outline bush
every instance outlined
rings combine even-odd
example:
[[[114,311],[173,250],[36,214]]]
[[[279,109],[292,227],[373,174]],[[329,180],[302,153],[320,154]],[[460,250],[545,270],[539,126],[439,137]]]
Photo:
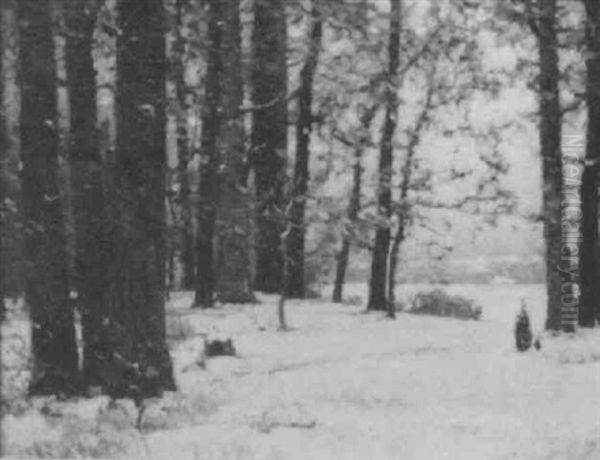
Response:
[[[343,305],[354,306],[360,306],[364,305],[364,300],[362,296],[354,295],[343,299]]]
[[[527,312],[524,304],[523,303],[521,310],[517,316],[515,326],[515,336],[516,346],[518,351],[527,351],[531,347],[532,341],[532,335],[529,316]]]
[[[236,356],[236,351],[235,347],[231,338],[225,339],[205,339],[205,353],[206,357],[227,356]]]
[[[318,286],[312,286],[312,285],[306,287],[305,292],[304,299],[311,300],[321,299],[322,297],[320,289],[322,289]]]
[[[467,319],[479,320],[483,309],[472,300],[458,295],[450,295],[439,288],[429,292],[421,292],[415,295],[411,302],[411,307],[410,312],[416,314],[420,314]]]

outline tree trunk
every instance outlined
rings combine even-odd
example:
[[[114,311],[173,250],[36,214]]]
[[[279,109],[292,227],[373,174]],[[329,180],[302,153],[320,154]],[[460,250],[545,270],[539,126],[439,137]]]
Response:
[[[278,308],[279,331],[284,331],[288,330],[286,315],[287,286],[289,261],[290,260],[284,257],[282,267],[282,275],[280,279],[281,284],[278,293],[279,295]],[[292,201],[286,197],[287,204],[283,212],[285,225],[285,229],[281,236],[280,243],[280,250],[282,254],[288,254],[287,243],[289,240],[289,234],[291,227],[291,223],[290,214],[292,205]]]
[[[587,20],[586,27],[586,47],[589,51],[586,61],[587,79],[587,96],[588,119],[586,157],[581,186],[581,203],[582,217],[581,226],[582,238],[579,251],[581,299],[580,297],[579,325],[585,327],[593,327],[600,318],[600,278],[598,228],[598,187],[600,183],[600,46],[600,5],[594,1],[586,1]]]
[[[332,301],[336,303],[341,303],[343,299],[343,289],[345,282],[345,277],[349,260],[350,246],[350,237],[344,234],[341,247],[336,258],[337,263],[336,266],[336,273],[332,298]]]
[[[208,35],[207,40],[208,53],[207,62],[207,73],[205,79],[205,98],[202,117],[202,137],[200,171],[198,222],[196,245],[197,254],[195,307],[209,308],[213,306],[215,289],[214,252],[213,242],[215,231],[217,192],[216,166],[217,162],[217,142],[219,134],[220,118],[219,108],[220,100],[220,92],[221,58],[220,54],[221,38],[221,26],[220,22],[222,2],[215,0],[210,0],[207,4]]]
[[[309,178],[310,139],[312,132],[313,119],[312,108],[314,75],[317,67],[322,35],[322,21],[314,0],[313,0],[311,17],[312,23],[308,55],[300,74],[300,86],[298,96],[299,111],[296,129],[296,157],[292,188],[289,230],[286,245],[287,251],[285,255],[288,265],[286,272],[286,296],[292,298],[303,298],[305,294],[304,257],[306,225],[305,221],[305,212]]]
[[[19,120],[20,116],[20,90],[18,82],[18,28],[16,15],[17,7],[17,0],[1,0],[0,5],[0,72],[0,210],[1,214],[0,239],[1,246],[0,251],[0,307],[4,308],[3,299],[7,296],[19,296],[23,291],[23,283],[20,266],[22,266],[23,252],[23,240],[19,225],[21,218],[19,209],[21,192],[19,180],[20,146]]]
[[[390,317],[395,317],[396,306],[395,297],[396,276],[398,263],[399,250],[401,245],[405,240],[406,226],[406,218],[403,213],[399,217],[398,226],[394,235],[390,249],[389,262],[388,285],[387,283],[388,293],[388,310]]]
[[[142,3],[136,0],[120,0],[118,14],[120,34],[117,41],[117,84],[116,105],[118,116],[117,150],[112,177],[114,181],[109,201],[113,218],[111,257],[111,333],[112,349],[109,393],[114,396],[128,396],[136,398],[158,395],[164,390],[174,389],[173,371],[165,337],[165,174],[165,87],[166,71],[164,10],[162,0],[149,0]]]
[[[416,153],[416,149],[420,142],[422,131],[426,124],[432,105],[432,100],[435,89],[434,81],[429,81],[426,97],[421,111],[411,134],[407,149],[406,159],[402,169],[402,173],[400,191],[399,202],[397,208],[398,225],[392,241],[389,258],[388,289],[388,299],[390,316],[395,314],[395,284],[398,261],[399,250],[406,237],[406,229],[409,209],[407,201],[414,164],[414,158]]]
[[[342,239],[342,245],[337,257],[336,275],[334,285],[332,302],[341,302],[343,297],[343,290],[349,258],[352,230],[358,220],[358,216],[360,209],[362,181],[362,158],[364,151],[370,140],[370,131],[371,123],[376,112],[376,106],[374,105],[370,108],[368,108],[361,118],[361,133],[357,143],[354,147],[353,182],[349,204],[347,217],[348,221]]]
[[[563,276],[560,271],[561,265],[561,204],[562,182],[561,147],[561,119],[559,93],[558,45],[556,31],[556,0],[547,0],[541,4],[539,21],[540,99],[540,140],[543,168],[543,223],[546,248],[546,272],[547,312],[546,329],[559,330],[561,326],[561,290],[563,283]]]
[[[19,19],[20,17],[22,98],[21,120],[23,209],[28,229],[25,233],[25,249],[29,267],[25,289],[25,297],[31,313],[32,327],[33,368],[30,394],[49,394],[68,393],[78,390],[78,362],[73,313],[69,303],[68,271],[63,209],[63,198],[60,194],[59,181],[58,134],[56,76],[50,3],[33,0],[19,0]]]
[[[285,3],[280,0],[257,0],[255,4],[252,38],[253,57],[252,80],[252,103],[255,108],[251,138],[252,150],[251,159],[255,172],[257,202],[256,209],[256,225],[257,229],[255,289],[266,292],[275,293],[279,292],[281,283],[283,256],[281,252],[281,236],[285,226],[283,188],[286,174],[285,167],[287,152],[287,97],[286,26]]]
[[[279,327],[277,328],[281,331],[285,331],[288,330],[288,326],[286,316],[286,308],[285,308],[287,297],[286,293],[287,289],[288,272],[289,260],[284,259],[282,268],[283,272],[281,278],[281,285],[279,291],[278,308],[277,308]],[[286,218],[286,228],[280,241],[282,254],[287,254],[287,248],[286,248],[290,226],[290,220]],[[285,216],[288,216],[290,208],[289,205],[286,209]]]
[[[5,228],[9,220],[9,212],[5,205],[8,196],[9,168],[5,165],[7,158],[5,153],[7,144],[7,135],[4,98],[5,74],[5,64],[4,60],[5,38],[2,30],[0,28],[0,137],[0,233],[0,319],[0,323],[5,319],[5,304],[4,304],[6,285],[7,273],[5,273],[6,262],[8,253],[5,249],[7,232]],[[4,27],[6,5],[4,1],[0,0],[0,25]],[[0,456],[2,453],[2,437],[0,432]],[[3,411],[0,407],[0,416],[3,416]],[[2,365],[2,360],[0,355],[0,365]],[[0,385],[3,383],[0,375]],[[0,343],[2,338],[0,329]]]
[[[386,295],[386,289],[388,254],[390,242],[390,228],[389,221],[391,217],[391,183],[393,163],[393,138],[397,123],[397,84],[399,61],[400,39],[400,0],[391,0],[390,25],[390,31],[388,48],[389,64],[387,75],[386,108],[385,118],[380,147],[378,200],[378,219],[372,258],[371,274],[368,305],[367,310],[387,310],[388,306]]]
[[[225,303],[247,303],[255,300],[250,283],[250,248],[249,241],[251,216],[249,202],[250,198],[246,181],[246,160],[244,144],[243,118],[240,109],[243,102],[243,88],[241,50],[240,0],[221,0],[219,25],[221,29],[220,56],[221,63],[219,80],[221,85],[220,93],[219,112],[221,116],[217,146],[218,161],[223,169],[219,176],[219,204],[217,214],[218,242],[218,255],[216,263],[217,291],[218,300]]]
[[[78,303],[82,317],[83,357],[83,381],[85,387],[107,385],[104,381],[104,367],[109,358],[107,322],[109,318],[108,275],[110,263],[106,256],[110,249],[107,245],[107,219],[103,186],[105,170],[105,159],[101,158],[98,142],[96,106],[96,86],[94,64],[92,57],[93,39],[97,10],[89,8],[88,0],[76,0],[68,2],[66,14],[68,32],[66,47],[66,57],[69,88],[71,140],[70,156],[73,163],[74,179],[74,203],[76,231],[75,286],[78,292]]]

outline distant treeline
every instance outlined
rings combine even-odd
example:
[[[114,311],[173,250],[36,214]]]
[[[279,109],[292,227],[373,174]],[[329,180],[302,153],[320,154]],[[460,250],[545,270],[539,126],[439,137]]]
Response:
[[[431,265],[415,263],[409,265],[400,272],[397,279],[398,283],[467,284],[511,283],[520,284],[533,284],[544,283],[544,260],[535,258],[521,261],[491,260],[484,269],[478,264],[470,264],[464,261],[457,262],[450,260]],[[347,278],[349,282],[361,282],[368,273],[369,267],[366,258],[364,264],[357,264],[349,268]]]

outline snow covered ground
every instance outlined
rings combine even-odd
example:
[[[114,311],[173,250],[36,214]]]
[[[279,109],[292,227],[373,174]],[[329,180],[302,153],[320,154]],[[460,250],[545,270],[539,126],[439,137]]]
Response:
[[[169,306],[169,334],[179,391],[149,402],[140,432],[134,428],[136,412],[131,402],[120,401],[112,408],[105,397],[65,402],[37,398],[27,403],[18,396],[28,375],[17,364],[27,353],[27,323],[22,315],[16,315],[4,325],[4,353],[13,368],[4,371],[12,404],[3,424],[8,456],[95,457],[154,459],[385,459],[422,460],[439,459],[466,460],[551,459],[588,460],[600,458],[600,333],[582,330],[574,336],[543,337],[541,352],[516,353],[511,328],[522,297],[529,305],[535,333],[541,332],[544,315],[544,286],[502,285],[455,285],[442,288],[476,299],[484,308],[481,322],[401,314],[393,322],[378,314],[363,314],[364,306],[336,305],[323,301],[288,302],[289,332],[277,332],[275,297],[261,296],[262,303],[252,306],[228,306],[212,311],[189,311],[190,294],[176,293]],[[203,334],[216,332],[233,337],[239,356],[209,359],[205,370],[195,364],[202,347]],[[411,285],[399,287],[400,299],[432,287]],[[352,285],[347,288],[347,296],[364,295],[365,285]]]

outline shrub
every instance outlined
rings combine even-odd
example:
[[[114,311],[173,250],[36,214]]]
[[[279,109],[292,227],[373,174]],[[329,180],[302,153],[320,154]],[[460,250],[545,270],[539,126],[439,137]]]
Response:
[[[360,306],[364,305],[364,301],[363,297],[358,295],[354,295],[343,299],[343,305],[354,306]]]
[[[236,351],[235,347],[231,338],[225,339],[205,339],[205,353],[206,357],[227,356],[236,356]]]
[[[420,292],[415,295],[411,302],[411,309],[408,311],[415,314],[420,314],[467,319],[479,320],[483,309],[472,300],[458,295],[451,295],[440,289],[436,289],[428,292]]]
[[[532,341],[532,335],[529,316],[526,309],[523,303],[521,310],[516,318],[515,325],[515,336],[516,346],[518,351],[527,351],[531,347]]]
[[[322,296],[320,290],[321,289],[319,286],[315,286],[311,285],[306,287],[305,292],[304,298],[307,299],[313,300],[322,298]]]

